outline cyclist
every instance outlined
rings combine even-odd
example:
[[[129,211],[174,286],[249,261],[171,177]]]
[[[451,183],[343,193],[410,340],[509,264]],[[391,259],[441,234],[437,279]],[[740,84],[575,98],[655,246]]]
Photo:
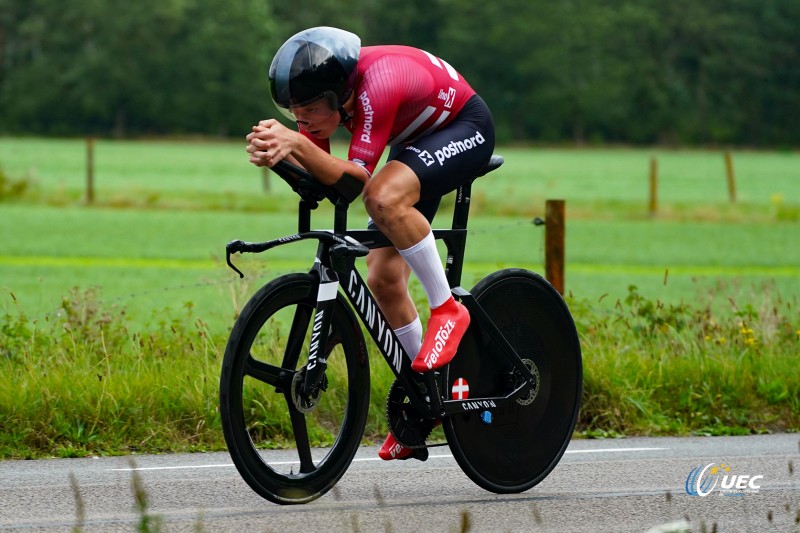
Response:
[[[488,162],[494,150],[495,133],[490,110],[467,82],[449,63],[427,52],[411,47],[390,45],[362,47],[358,36],[338,28],[316,27],[299,32],[284,43],[273,58],[269,72],[271,95],[279,110],[298,125],[299,131],[290,130],[274,119],[260,121],[247,137],[249,158],[254,165],[271,167],[284,158],[305,168],[327,185],[333,185],[347,173],[365,183],[362,195],[370,219],[369,226],[383,232],[395,246],[371,250],[367,258],[367,282],[388,322],[412,360],[412,369],[421,373],[444,366],[452,359],[470,320],[467,310],[452,297],[430,225],[443,195],[456,189],[464,179],[472,176]],[[421,320],[408,291],[408,282],[412,271],[421,283],[432,311],[423,341]],[[352,134],[347,161],[331,156],[329,138],[342,125]],[[398,444],[390,432],[378,454],[385,460],[415,457],[415,451]],[[386,146],[390,147],[387,164],[375,170]]]

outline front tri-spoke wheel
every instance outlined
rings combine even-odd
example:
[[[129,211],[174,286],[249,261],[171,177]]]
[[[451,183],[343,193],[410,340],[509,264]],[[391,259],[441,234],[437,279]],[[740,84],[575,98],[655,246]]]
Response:
[[[312,321],[317,292],[316,278],[309,274],[290,274],[270,282],[255,294],[245,307],[233,328],[224,356],[220,386],[220,405],[224,436],[235,465],[246,482],[258,493],[271,501],[283,504],[304,503],[319,497],[332,487],[345,472],[361,441],[369,404],[369,374],[367,354],[363,336],[354,315],[340,294],[336,299],[327,344],[322,351],[328,365],[319,391],[309,398],[301,394],[310,342]]]

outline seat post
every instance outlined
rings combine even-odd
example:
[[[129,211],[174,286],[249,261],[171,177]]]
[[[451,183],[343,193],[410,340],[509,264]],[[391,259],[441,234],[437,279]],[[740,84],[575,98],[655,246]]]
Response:
[[[470,179],[456,189],[456,201],[454,209],[452,229],[466,229],[468,221],[471,195],[471,187],[474,179]]]
[[[466,243],[467,227],[472,183],[474,179],[470,179],[456,189],[456,201],[454,209],[452,229],[457,231],[446,230],[442,232],[442,237],[447,249],[445,272],[450,288],[460,286]]]

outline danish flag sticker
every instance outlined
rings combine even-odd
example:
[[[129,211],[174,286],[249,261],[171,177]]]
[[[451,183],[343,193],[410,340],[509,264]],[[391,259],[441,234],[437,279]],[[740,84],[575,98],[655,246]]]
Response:
[[[452,398],[455,400],[463,400],[468,399],[469,395],[469,386],[466,380],[462,378],[458,378],[454,383],[452,387]]]

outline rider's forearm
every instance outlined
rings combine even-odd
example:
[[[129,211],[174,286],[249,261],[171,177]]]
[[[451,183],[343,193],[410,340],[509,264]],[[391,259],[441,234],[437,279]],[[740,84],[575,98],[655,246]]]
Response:
[[[356,163],[337,158],[315,145],[312,141],[299,133],[298,138],[291,155],[307,170],[323,183],[329,185],[336,183],[345,173],[352,175],[361,181],[366,182],[369,177],[365,169]]]

